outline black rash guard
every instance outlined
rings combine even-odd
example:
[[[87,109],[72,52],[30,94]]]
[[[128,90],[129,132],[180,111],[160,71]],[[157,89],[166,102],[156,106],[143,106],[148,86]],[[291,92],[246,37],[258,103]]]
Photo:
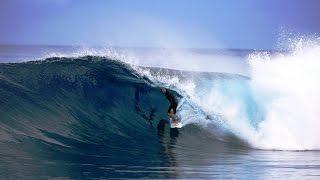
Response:
[[[172,108],[173,110],[175,115],[176,111],[177,105],[177,103],[174,97],[169,91],[170,90],[166,90],[165,95],[168,100],[170,103],[170,105],[168,109],[168,114]]]

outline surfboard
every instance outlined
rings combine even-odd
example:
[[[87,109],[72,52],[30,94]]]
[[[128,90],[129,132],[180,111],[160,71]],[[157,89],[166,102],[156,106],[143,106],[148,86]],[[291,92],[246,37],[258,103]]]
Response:
[[[170,124],[171,128],[182,128],[182,124],[179,122],[175,123],[171,122]]]
[[[178,121],[174,121],[170,118],[169,117],[170,127],[173,128],[181,128],[182,126],[181,122],[180,121],[176,122]]]

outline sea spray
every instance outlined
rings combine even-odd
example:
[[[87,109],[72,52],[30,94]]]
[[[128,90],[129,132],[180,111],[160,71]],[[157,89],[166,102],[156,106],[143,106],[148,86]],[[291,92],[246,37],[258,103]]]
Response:
[[[311,150],[320,149],[320,144],[319,139],[320,135],[319,131],[320,123],[319,119],[320,115],[320,97],[319,93],[320,89],[319,79],[320,75],[320,46],[316,42],[311,43],[300,40],[297,43],[294,50],[288,54],[282,54],[274,56],[266,54],[255,54],[249,57],[249,61],[251,69],[251,86],[254,96],[260,107],[264,108],[265,116],[259,126],[256,137],[249,137],[253,139],[253,145],[259,148],[293,150]]]

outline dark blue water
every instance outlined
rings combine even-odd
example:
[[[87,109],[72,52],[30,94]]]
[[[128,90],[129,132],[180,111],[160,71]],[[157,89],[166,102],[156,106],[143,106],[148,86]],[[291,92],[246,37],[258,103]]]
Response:
[[[157,131],[157,124],[162,119],[166,119],[166,111],[169,104],[160,92],[159,87],[147,78],[138,74],[135,70],[126,64],[103,57],[95,56],[85,56],[77,58],[50,58],[45,60],[20,63],[0,63],[0,176],[4,179],[37,179],[60,178],[70,179],[125,178],[198,178],[213,179],[217,178],[230,179],[267,179],[272,178],[285,179],[318,179],[320,175],[320,153],[316,151],[275,151],[257,150],[235,137],[222,141],[207,130],[195,124],[190,124],[183,127],[178,135],[170,136],[170,129],[166,128],[164,132]],[[34,47],[6,47],[0,47],[1,62],[17,61],[31,57],[40,57],[42,51]],[[65,51],[70,51],[67,47],[52,47]],[[184,72],[193,76],[199,76],[204,74]],[[205,76],[216,76],[215,72]],[[49,47],[37,47],[44,50]]]

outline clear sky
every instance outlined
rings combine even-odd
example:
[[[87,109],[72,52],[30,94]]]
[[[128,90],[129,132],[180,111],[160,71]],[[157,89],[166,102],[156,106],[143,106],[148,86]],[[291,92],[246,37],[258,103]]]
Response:
[[[276,46],[279,36],[283,30],[301,34],[309,34],[320,33],[320,0],[314,0],[0,0],[0,44],[25,44],[90,45],[140,46],[160,46],[190,48],[252,48],[257,49],[272,48]]]

